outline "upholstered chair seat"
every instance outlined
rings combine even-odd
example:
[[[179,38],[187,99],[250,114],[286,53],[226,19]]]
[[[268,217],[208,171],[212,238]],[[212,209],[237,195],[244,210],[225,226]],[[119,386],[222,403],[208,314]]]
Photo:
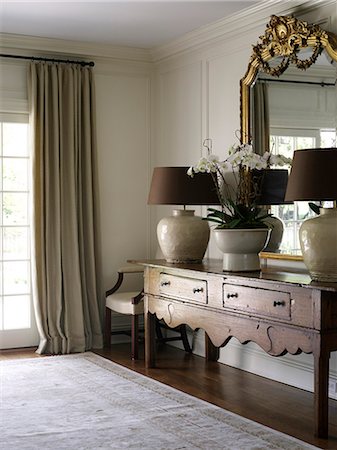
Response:
[[[121,314],[136,315],[143,314],[144,310],[144,305],[142,300],[137,304],[131,303],[131,299],[137,297],[139,294],[139,292],[135,291],[133,292],[117,292],[106,297],[106,307],[116,312]]]

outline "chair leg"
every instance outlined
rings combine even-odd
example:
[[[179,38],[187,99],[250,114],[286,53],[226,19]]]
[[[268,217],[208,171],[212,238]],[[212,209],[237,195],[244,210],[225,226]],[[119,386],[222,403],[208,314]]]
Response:
[[[106,307],[105,310],[105,346],[109,348],[111,347],[111,312],[110,308]]]
[[[155,329],[158,343],[159,342],[163,342],[164,338],[162,332],[160,322],[158,318],[156,318],[155,321]]]
[[[164,337],[162,331],[162,327],[166,328],[170,328],[164,324],[166,323],[162,323],[157,319],[156,318],[155,326],[156,330],[157,342],[162,343],[178,340],[182,340],[183,346],[184,346],[184,350],[189,353],[192,353],[192,349],[189,343],[186,329],[186,325],[183,324],[173,329],[176,332],[180,333],[180,337]]]
[[[138,358],[138,315],[132,315],[131,322],[131,359],[133,360],[137,360]]]
[[[185,325],[181,325],[180,327],[180,331],[181,337],[185,351],[191,353],[192,353],[192,349],[189,343],[186,330],[186,326]]]

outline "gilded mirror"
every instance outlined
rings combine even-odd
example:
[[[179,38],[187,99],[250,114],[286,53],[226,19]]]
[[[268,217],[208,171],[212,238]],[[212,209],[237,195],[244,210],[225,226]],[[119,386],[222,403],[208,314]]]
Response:
[[[253,48],[246,73],[240,81],[241,98],[240,119],[241,142],[254,144],[257,139],[254,134],[255,126],[253,119],[254,114],[252,108],[253,87],[261,83],[261,78],[270,85],[277,85],[282,99],[287,109],[287,97],[281,91],[283,83],[290,79],[294,82],[310,85],[320,85],[309,80],[321,80],[321,86],[329,86],[329,92],[323,95],[335,104],[331,120],[321,118],[327,124],[333,121],[335,130],[337,129],[336,98],[337,50],[337,37],[331,33],[325,31],[317,25],[309,25],[308,23],[289,16],[272,16],[263,36],[260,36],[260,40]],[[320,63],[325,57],[324,78],[313,77],[311,73],[322,73]],[[305,128],[310,128],[309,124],[305,123],[307,115],[303,114],[297,118]],[[267,135],[268,145],[262,145],[263,150],[269,150],[269,139]],[[309,98],[311,94],[302,97],[310,104]],[[264,117],[259,114],[258,119],[262,122]],[[299,89],[293,86],[293,92]],[[317,93],[320,87],[315,86]],[[323,79],[329,81],[323,83]]]

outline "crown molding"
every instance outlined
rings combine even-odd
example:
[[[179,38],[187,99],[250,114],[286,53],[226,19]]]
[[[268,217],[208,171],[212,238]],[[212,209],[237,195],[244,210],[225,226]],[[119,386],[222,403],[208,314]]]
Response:
[[[157,63],[175,56],[181,55],[188,51],[202,49],[233,38],[242,36],[259,27],[263,28],[272,14],[278,15],[305,14],[325,6],[336,5],[336,0],[262,0],[260,3],[230,16],[211,23],[185,34],[181,37],[166,44],[148,49],[94,43],[90,42],[76,41],[4,33],[0,33],[0,46],[3,53],[23,54],[29,56],[33,51],[35,56],[42,56],[51,55],[77,58],[79,57],[90,60],[101,61],[121,61],[149,63]]]
[[[307,13],[320,7],[336,4],[336,0],[264,0],[256,5],[225,18],[194,30],[175,40],[161,46],[151,48],[152,61],[156,63],[184,53],[188,51],[198,50],[217,43],[221,41],[228,40],[248,33],[258,27],[263,27],[269,19],[271,15],[290,15],[296,12],[297,15]]]
[[[87,59],[93,59],[98,58],[102,59],[119,60],[138,62],[152,62],[150,51],[148,49],[100,44],[78,41],[73,41],[58,39],[2,33],[0,33],[0,46],[4,52],[27,53],[34,52],[34,56],[45,56],[55,55],[59,56],[64,55],[67,57],[81,57]]]

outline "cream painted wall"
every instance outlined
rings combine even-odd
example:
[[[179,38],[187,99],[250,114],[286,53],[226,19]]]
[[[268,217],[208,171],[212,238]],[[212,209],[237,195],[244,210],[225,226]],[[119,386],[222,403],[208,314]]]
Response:
[[[116,270],[122,265],[126,264],[127,259],[144,258],[148,255],[149,242],[148,231],[149,226],[147,200],[149,181],[150,143],[150,73],[146,70],[140,72],[138,66],[115,72],[112,67],[110,71],[102,71],[98,65],[95,78],[96,82],[98,159],[99,181],[102,258],[103,280],[104,289],[111,287],[116,278]],[[142,277],[130,276],[126,281],[128,288],[134,289],[142,288]]]
[[[173,43],[171,48],[156,53],[157,59],[155,66],[155,93],[156,103],[154,127],[154,146],[156,150],[151,161],[153,165],[191,165],[202,155],[202,140],[210,137],[213,141],[213,153],[224,157],[230,145],[238,141],[236,135],[239,128],[239,82],[246,70],[252,46],[265,31],[265,26],[271,14],[284,15],[292,13],[310,23],[320,23],[324,28],[337,33],[337,15],[336,2],[270,2],[265,9],[242,18],[241,22],[225,24],[212,40],[205,37],[203,41],[195,35],[195,46],[192,37],[188,40],[189,45],[184,46],[182,42]],[[309,390],[313,390],[313,360],[311,355],[289,356],[274,358],[265,354],[254,343],[243,346],[234,339],[220,352],[220,362],[289,384]],[[204,356],[203,331],[193,332],[194,352]],[[158,221],[166,211],[157,208],[150,218],[153,231]],[[335,353],[331,359],[331,378],[337,381],[337,359]],[[218,258],[222,257],[211,239],[207,256]]]

